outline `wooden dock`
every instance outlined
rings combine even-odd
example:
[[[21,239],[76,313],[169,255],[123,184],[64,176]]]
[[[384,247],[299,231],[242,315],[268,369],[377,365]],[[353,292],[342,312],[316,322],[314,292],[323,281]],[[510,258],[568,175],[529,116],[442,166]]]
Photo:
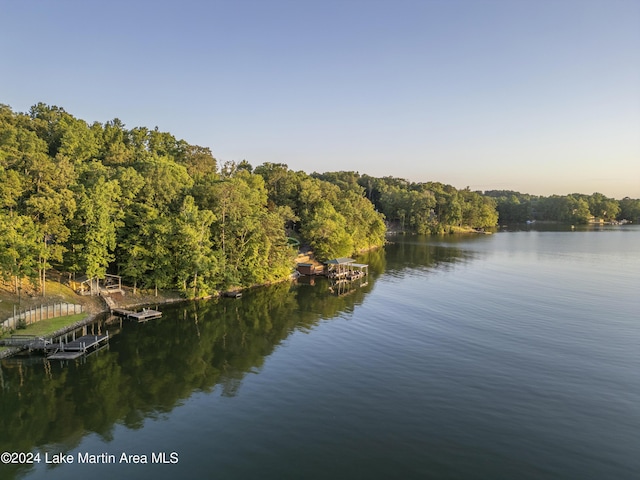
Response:
[[[70,360],[79,358],[83,356],[85,352],[56,352],[51,354],[46,357],[49,360]]]
[[[125,309],[115,308],[112,309],[112,313],[128,318],[138,320],[139,322],[159,318],[162,316],[162,312],[152,309],[144,308],[139,312]]]
[[[96,349],[108,341],[109,337],[108,333],[103,335],[85,335],[73,341],[65,343],[61,341],[58,343],[51,343],[44,345],[43,349],[47,352],[51,352],[47,355],[47,359],[58,359],[63,360],[79,358],[91,350],[95,350]]]

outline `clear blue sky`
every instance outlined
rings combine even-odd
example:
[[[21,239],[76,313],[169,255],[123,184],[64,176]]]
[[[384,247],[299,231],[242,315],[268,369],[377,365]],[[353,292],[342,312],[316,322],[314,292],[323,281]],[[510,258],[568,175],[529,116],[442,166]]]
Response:
[[[157,127],[191,143],[210,147],[219,161],[282,162],[294,170],[315,171],[351,170],[376,176],[397,176],[416,181],[432,180],[475,189],[511,189],[535,194],[600,193],[615,197],[640,197],[640,0],[361,0],[95,1],[3,0],[0,12],[0,102],[22,112],[39,101],[59,106],[89,122],[119,118],[128,126]]]

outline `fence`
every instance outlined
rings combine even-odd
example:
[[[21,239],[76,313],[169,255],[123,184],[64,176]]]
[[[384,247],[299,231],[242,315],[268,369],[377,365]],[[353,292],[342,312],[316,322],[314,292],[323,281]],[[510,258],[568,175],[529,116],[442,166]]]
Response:
[[[45,305],[27,310],[14,307],[14,315],[0,324],[3,329],[15,330],[18,326],[31,324],[43,320],[63,316],[72,315],[85,312],[82,305],[66,303],[55,303],[53,304]]]

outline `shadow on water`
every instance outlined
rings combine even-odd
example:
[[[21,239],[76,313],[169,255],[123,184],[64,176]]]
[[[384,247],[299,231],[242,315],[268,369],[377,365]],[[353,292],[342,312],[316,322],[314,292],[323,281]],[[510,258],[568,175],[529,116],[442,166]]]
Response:
[[[88,432],[96,433],[107,442],[111,440],[115,424],[121,424],[131,429],[141,428],[146,418],[158,418],[198,391],[210,392],[219,386],[222,396],[235,396],[246,373],[259,371],[266,359],[294,330],[309,331],[322,319],[334,317],[362,302],[369,288],[364,288],[344,297],[331,296],[324,278],[313,288],[285,283],[246,292],[242,299],[222,299],[165,306],[163,318],[145,323],[123,322],[122,334],[112,337],[108,349],[84,361],[60,363],[31,357],[21,361],[17,359],[3,362],[0,371],[0,451],[30,452],[39,449],[45,451],[73,449]],[[17,468],[1,466],[10,475],[2,474],[3,479],[20,473]]]
[[[0,451],[19,452],[67,451],[78,446],[86,435],[94,433],[107,442],[112,441],[115,425],[123,425],[130,429],[141,429],[147,418],[159,418],[179,405],[196,392],[211,392],[218,388],[222,396],[235,396],[246,374],[260,371],[267,357],[294,331],[309,332],[320,322],[351,311],[363,302],[381,275],[409,268],[433,268],[469,258],[462,248],[404,241],[362,256],[357,260],[369,264],[368,281],[347,295],[332,295],[326,278],[317,278],[314,286],[284,283],[245,292],[241,299],[221,299],[164,306],[162,318],[144,323],[122,321],[121,333],[112,337],[108,348],[87,359],[62,363],[32,357],[24,361],[2,361],[0,372]],[[11,478],[27,473],[30,468],[1,465],[2,478]]]
[[[392,244],[386,247],[385,275],[402,276],[413,271],[422,271],[449,270],[457,264],[469,262],[478,256],[478,252],[468,248],[469,243],[479,243],[490,240],[492,236],[464,235],[454,235],[450,236],[400,236],[392,237]]]

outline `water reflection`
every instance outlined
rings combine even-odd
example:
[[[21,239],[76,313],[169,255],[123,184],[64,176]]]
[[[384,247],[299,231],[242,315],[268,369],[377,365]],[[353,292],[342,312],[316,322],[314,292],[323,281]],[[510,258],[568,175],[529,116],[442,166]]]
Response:
[[[113,336],[107,349],[86,360],[63,364],[32,358],[26,361],[3,361],[0,370],[0,451],[70,450],[78,446],[84,436],[92,432],[108,442],[112,439],[115,426],[120,423],[130,429],[141,429],[146,418],[158,418],[172,410],[195,392],[211,392],[218,387],[222,396],[232,397],[237,394],[247,373],[259,371],[270,354],[294,331],[309,332],[322,320],[350,312],[364,301],[380,276],[389,272],[393,274],[412,268],[433,268],[468,259],[470,254],[463,249],[446,245],[431,245],[417,240],[397,242],[388,248],[368,253],[357,260],[370,266],[368,278],[346,295],[330,295],[328,280],[318,277],[313,285],[293,285],[285,283],[249,291],[240,299],[222,299],[165,306],[163,318],[145,323],[122,322],[122,334]],[[11,478],[29,470],[13,466],[0,466],[0,477]],[[100,324],[102,330],[117,328]]]
[[[478,256],[478,252],[468,248],[470,243],[475,244],[490,241],[491,236],[463,235],[455,236],[401,236],[393,237],[393,243],[386,248],[386,266],[385,273],[396,276],[402,276],[413,271],[450,270],[455,264],[468,262]]]

